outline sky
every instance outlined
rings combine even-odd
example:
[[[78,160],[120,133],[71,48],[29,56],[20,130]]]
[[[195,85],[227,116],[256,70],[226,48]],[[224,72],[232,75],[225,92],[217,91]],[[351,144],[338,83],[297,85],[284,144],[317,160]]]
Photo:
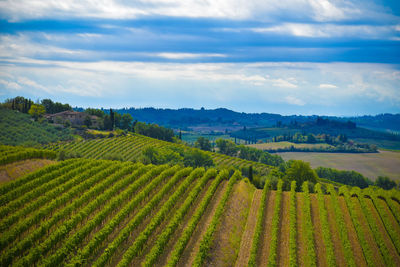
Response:
[[[263,112],[285,114],[354,116],[369,114],[400,113],[400,0],[184,0],[153,0],[141,1],[119,0],[0,0],[0,101],[20,95],[36,100],[46,98],[80,107],[115,108],[129,107],[188,108],[227,108],[242,112]]]

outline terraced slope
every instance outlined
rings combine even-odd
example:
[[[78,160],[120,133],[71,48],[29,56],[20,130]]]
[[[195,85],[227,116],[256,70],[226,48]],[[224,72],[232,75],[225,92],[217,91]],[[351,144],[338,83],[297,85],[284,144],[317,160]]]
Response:
[[[166,147],[174,148],[179,147],[185,149],[196,149],[180,144],[172,143],[136,134],[131,134],[127,136],[79,141],[49,146],[47,148],[57,151],[63,150],[74,154],[84,158],[102,159],[106,159],[113,155],[118,155],[118,157],[125,161],[133,161],[139,158],[144,148],[151,147],[157,148]],[[234,157],[227,156],[219,153],[207,152],[212,158],[216,166],[224,168],[232,166],[240,168],[245,167],[249,167],[250,165],[262,175],[267,175],[271,167],[262,163],[254,162]]]

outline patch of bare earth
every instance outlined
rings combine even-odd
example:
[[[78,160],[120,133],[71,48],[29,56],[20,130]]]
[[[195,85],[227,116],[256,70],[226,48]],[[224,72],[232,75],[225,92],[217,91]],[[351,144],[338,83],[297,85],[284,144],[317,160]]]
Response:
[[[332,203],[331,196],[329,195],[325,195],[325,206],[327,211],[328,217],[328,221],[330,229],[331,237],[333,242],[335,257],[336,262],[337,266],[346,266],[346,263],[344,255],[343,248],[340,238],[340,235],[337,227],[334,209]]]
[[[201,239],[207,230],[208,226],[211,222],[215,213],[217,207],[227,187],[227,181],[223,181],[219,186],[217,190],[207,208],[201,219],[198,224],[198,225],[186,247],[177,266],[192,266],[194,260],[199,250]]]
[[[280,232],[278,242],[278,266],[289,266],[289,235],[290,233],[289,214],[290,205],[289,207],[290,201],[290,192],[282,192],[282,204],[280,218]]]
[[[379,214],[374,205],[371,199],[365,199],[367,205],[372,213],[378,227],[382,236],[391,256],[394,261],[396,266],[400,266],[400,258],[393,243],[384,226]]]
[[[318,206],[318,201],[316,195],[317,194],[310,194],[311,202],[311,215],[314,228],[314,234],[315,244],[317,259],[317,265],[320,266],[327,266],[326,255],[326,251],[325,246],[323,242],[322,232],[322,228],[320,218]]]
[[[305,262],[306,262],[304,258],[306,254],[306,244],[304,239],[305,237],[303,231],[304,216],[303,209],[303,204],[304,202],[303,197],[303,193],[296,193],[296,199],[297,231],[297,258],[299,266],[305,266]]]
[[[359,221],[363,230],[366,240],[372,251],[372,252],[374,259],[374,264],[377,266],[384,266],[384,262],[376,242],[375,241],[372,233],[370,229],[362,211],[361,206],[357,197],[352,197],[352,200],[354,204],[358,218]]]
[[[242,266],[246,266],[248,262],[250,255],[253,238],[257,221],[257,216],[261,203],[262,190],[256,190],[254,193],[253,199],[248,217],[245,230],[242,237],[238,257],[235,266],[239,267]]]
[[[261,240],[260,255],[258,255],[258,263],[260,263],[256,266],[267,266],[270,246],[271,236],[272,219],[274,211],[276,194],[276,191],[270,191],[268,194],[267,204],[264,222],[262,235]]]
[[[367,266],[363,252],[358,239],[356,231],[353,225],[352,218],[351,220],[350,214],[346,205],[344,197],[339,197],[339,203],[347,229],[348,235],[355,261],[358,266]]]
[[[215,235],[214,241],[210,251],[210,255],[205,264],[207,266],[215,266],[219,267],[230,266],[234,266],[239,251],[241,238],[245,228],[254,192],[254,188],[251,184],[247,183],[242,179],[239,183],[235,184],[234,188],[228,202],[220,223],[214,235]]]
[[[0,183],[2,183],[10,181],[18,178],[29,173],[48,165],[56,163],[56,161],[54,161],[46,159],[28,159],[30,160],[25,160],[12,163],[4,165],[5,166],[0,166]]]

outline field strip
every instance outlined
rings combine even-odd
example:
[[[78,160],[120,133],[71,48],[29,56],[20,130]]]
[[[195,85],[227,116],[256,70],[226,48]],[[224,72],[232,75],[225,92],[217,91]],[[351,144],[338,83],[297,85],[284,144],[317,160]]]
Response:
[[[258,261],[259,265],[257,266],[266,266],[268,262],[268,258],[271,238],[271,232],[272,222],[274,211],[275,205],[276,191],[269,191],[268,197],[265,217],[263,229],[263,232],[261,240],[261,248]]]
[[[250,254],[251,246],[257,220],[257,215],[260,204],[262,194],[262,190],[256,190],[254,193],[253,198],[246,225],[245,230],[241,239],[241,242],[237,260],[236,261],[235,266],[239,267],[240,266],[244,266],[247,264]]]
[[[304,204],[303,193],[297,192],[296,195],[296,202],[297,224],[297,252],[298,258],[297,256],[299,266],[305,266],[306,246],[305,235],[303,231],[304,217],[303,206]]]
[[[400,266],[400,258],[392,241],[386,230],[376,209],[371,199],[367,198],[363,199],[366,203],[371,212],[380,232],[387,247],[391,256],[394,261],[396,266]]]
[[[374,259],[374,264],[377,266],[385,266],[384,261],[380,253],[380,251],[376,243],[368,225],[368,223],[365,218],[363,213],[359,202],[357,197],[351,197],[351,201],[353,202],[358,219],[360,223],[366,239],[371,248]]]
[[[343,252],[343,247],[340,239],[340,235],[336,224],[334,208],[333,207],[331,197],[330,195],[326,195],[324,196],[325,200],[325,206],[327,211],[328,219],[330,230],[332,241],[334,248],[335,258],[337,266],[346,266],[346,263],[345,258]]]
[[[357,236],[357,234],[351,219],[344,197],[340,196],[339,198],[338,196],[339,203],[343,216],[343,218],[347,226],[347,230],[349,239],[353,253],[355,261],[358,267],[359,266],[367,266],[363,252]]]
[[[314,232],[315,246],[317,258],[317,265],[320,266],[327,266],[326,255],[326,251],[322,235],[322,229],[318,207],[318,203],[317,198],[315,194],[310,194],[311,202],[311,208],[312,220],[314,228]]]
[[[280,232],[278,240],[279,240],[278,245],[278,249],[277,253],[278,257],[277,260],[278,266],[289,266],[289,243],[290,225],[289,221],[290,215],[290,210],[289,212],[290,206],[289,204],[290,200],[290,193],[289,191],[285,191],[283,192],[282,193],[282,199],[280,219]]]
[[[211,201],[197,227],[185,249],[177,266],[192,266],[195,258],[198,253],[201,240],[213,218],[218,205],[226,190],[227,189],[228,181],[223,181],[219,186],[216,193]]]

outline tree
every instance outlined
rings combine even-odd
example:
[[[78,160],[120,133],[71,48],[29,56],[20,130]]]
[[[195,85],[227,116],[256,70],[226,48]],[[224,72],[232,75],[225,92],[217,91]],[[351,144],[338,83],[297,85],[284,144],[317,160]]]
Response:
[[[87,115],[84,120],[84,125],[87,125],[85,126],[90,127],[92,125],[92,121],[90,116],[88,115]]]
[[[37,121],[38,118],[45,113],[45,109],[44,106],[37,104],[32,104],[32,105],[28,113]]]
[[[382,188],[386,190],[389,190],[395,187],[396,187],[396,182],[392,180],[388,177],[384,176],[379,176],[377,180],[375,181],[375,185]]]
[[[184,153],[184,166],[201,167],[199,166],[207,167],[215,165],[210,155],[202,151],[194,149],[195,150],[188,150],[188,151]]]
[[[115,121],[114,113],[112,109],[110,107],[110,121],[109,130],[113,130],[114,129]]]
[[[131,115],[128,113],[126,113],[122,115],[121,122],[121,128],[124,129],[129,130],[133,119]]]
[[[237,146],[231,141],[230,140],[222,139],[217,139],[216,142],[217,147],[219,148],[219,152],[230,156],[235,156],[238,150]]]
[[[211,144],[209,140],[210,139],[208,139],[204,137],[199,137],[196,141],[195,143],[195,147],[199,148],[199,149],[207,151],[211,151]]]
[[[302,185],[304,181],[309,181],[313,183],[317,182],[318,177],[315,171],[310,167],[310,163],[299,160],[293,160],[288,162],[290,167],[287,169],[286,174],[286,178],[290,181],[296,180],[295,181],[299,188]]]

